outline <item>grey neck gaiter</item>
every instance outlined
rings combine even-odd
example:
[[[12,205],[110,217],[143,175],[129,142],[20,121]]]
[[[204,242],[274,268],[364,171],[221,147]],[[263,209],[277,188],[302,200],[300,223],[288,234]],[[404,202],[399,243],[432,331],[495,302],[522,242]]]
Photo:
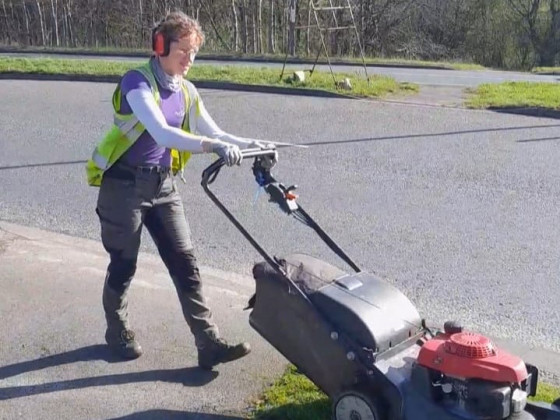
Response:
[[[157,81],[164,89],[172,91],[177,92],[181,90],[181,86],[183,79],[181,75],[173,76],[168,75],[163,69],[158,59],[153,56],[150,60],[150,65],[154,73],[155,77]]]

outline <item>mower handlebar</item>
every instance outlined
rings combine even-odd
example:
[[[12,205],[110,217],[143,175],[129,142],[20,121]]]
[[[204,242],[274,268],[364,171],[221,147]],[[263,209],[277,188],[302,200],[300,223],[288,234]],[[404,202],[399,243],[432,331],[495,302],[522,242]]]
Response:
[[[202,186],[206,188],[208,184],[211,184],[215,179],[218,173],[221,168],[225,163],[223,158],[219,158],[204,170],[202,174]],[[261,156],[269,156],[273,157],[275,153],[277,153],[275,149],[263,149],[258,148],[254,149],[250,149],[242,150],[241,152],[244,160],[248,158],[256,157]]]

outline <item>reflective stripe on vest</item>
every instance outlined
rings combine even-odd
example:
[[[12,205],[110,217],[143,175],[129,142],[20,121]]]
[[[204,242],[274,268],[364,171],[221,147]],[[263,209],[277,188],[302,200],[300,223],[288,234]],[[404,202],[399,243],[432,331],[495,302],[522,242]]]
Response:
[[[96,147],[91,158],[91,159],[99,169],[105,170],[108,169],[109,165],[108,159],[104,158],[98,151]]]

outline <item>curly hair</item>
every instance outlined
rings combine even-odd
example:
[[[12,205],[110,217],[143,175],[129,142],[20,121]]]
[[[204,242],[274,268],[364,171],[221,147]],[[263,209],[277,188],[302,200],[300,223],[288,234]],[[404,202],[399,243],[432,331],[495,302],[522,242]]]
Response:
[[[196,34],[201,45],[204,43],[205,37],[200,24],[197,20],[180,11],[173,11],[175,12],[168,13],[157,26],[154,30],[155,31],[164,35],[167,39],[175,41],[192,34]]]

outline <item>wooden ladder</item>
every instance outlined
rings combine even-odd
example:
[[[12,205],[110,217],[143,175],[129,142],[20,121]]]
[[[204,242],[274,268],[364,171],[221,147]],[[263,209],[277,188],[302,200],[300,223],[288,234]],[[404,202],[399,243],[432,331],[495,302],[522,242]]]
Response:
[[[309,12],[308,25],[302,26],[295,26],[295,29],[308,29],[315,28],[319,30],[321,45],[318,51],[313,66],[309,71],[311,77],[315,69],[322,50],[325,54],[335,86],[338,86],[336,78],[332,67],[331,58],[329,55],[325,40],[325,34],[329,32],[348,30],[353,30],[355,33],[363,65],[366,78],[369,85],[369,77],[362,44],[357,26],[355,20],[350,0],[309,0]],[[340,26],[336,13],[340,11],[348,13],[350,18],[350,24]],[[321,26],[320,14],[332,13],[332,20],[328,26]],[[295,24],[295,5],[296,1],[293,1],[294,10],[290,10],[290,19],[292,24]],[[281,76],[282,79],[289,52],[287,48],[284,64]],[[310,24],[312,11],[315,19],[315,24]]]

